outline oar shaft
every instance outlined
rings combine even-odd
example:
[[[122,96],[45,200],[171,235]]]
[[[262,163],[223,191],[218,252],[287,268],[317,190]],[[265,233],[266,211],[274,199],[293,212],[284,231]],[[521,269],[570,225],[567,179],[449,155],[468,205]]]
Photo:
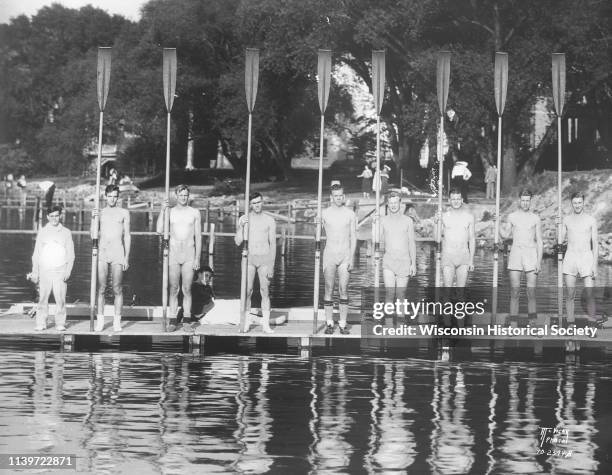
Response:
[[[374,285],[377,289],[380,285],[380,209],[380,193],[382,185],[382,175],[380,155],[380,113],[377,117],[376,153],[376,171],[378,178],[376,185],[376,195],[375,193],[376,211],[375,215],[376,217],[374,240],[375,261],[374,272],[375,272],[374,279]]]
[[[444,169],[443,165],[444,159],[444,146],[443,142],[444,138],[444,115],[440,115],[440,124],[438,140],[438,157],[439,161],[438,180],[438,208],[437,212],[438,216],[438,220],[436,230],[436,264],[435,287],[441,287],[441,250],[442,216],[443,179],[443,173]]]
[[[322,193],[323,183],[324,129],[324,114],[321,114],[320,123],[320,146],[318,178],[317,205],[317,218],[315,234],[315,264],[313,290],[313,334],[317,333],[318,323],[319,294],[320,280],[320,264],[321,248],[322,214]]]
[[[247,299],[247,291],[248,251],[249,223],[244,228],[244,236],[242,252],[241,273],[241,279],[240,308],[241,310],[240,332],[247,332],[247,317],[246,313],[248,304]],[[248,121],[247,144],[247,158],[245,184],[244,215],[249,217],[250,174],[251,170],[251,153],[252,131],[252,114],[249,112]]]
[[[501,114],[498,118],[498,132],[497,155],[496,186],[495,220],[494,239],[494,264],[493,287],[497,287],[498,283],[498,264],[499,254],[498,249],[500,222],[500,196],[501,186],[500,182],[501,172],[502,136],[502,117]]]
[[[94,202],[94,207],[97,212],[93,222],[92,243],[92,257],[90,287],[90,331],[94,330],[94,318],[96,310],[97,290],[97,277],[98,255],[99,218],[100,197],[101,177],[101,164],[102,148],[103,126],[103,112],[101,109],[99,117],[98,151],[96,169],[96,184]]]
[[[557,231],[558,253],[558,286],[560,295],[559,302],[559,316],[561,316],[563,311],[562,299],[563,285],[562,263],[563,255],[560,248],[562,235],[562,117],[557,115],[558,135],[558,214],[558,227]]]
[[[163,331],[167,331],[168,319],[168,296],[169,274],[169,245],[170,209],[166,206],[163,221],[163,259],[162,264],[163,268],[162,273],[162,321]],[[166,152],[165,185],[165,196],[166,204],[169,204],[170,172],[170,144],[171,122],[171,114],[168,110],[167,117]]]

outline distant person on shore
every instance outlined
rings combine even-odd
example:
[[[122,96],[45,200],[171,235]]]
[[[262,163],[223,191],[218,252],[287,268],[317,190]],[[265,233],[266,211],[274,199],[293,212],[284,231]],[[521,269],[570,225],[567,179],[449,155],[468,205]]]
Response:
[[[576,282],[578,278],[583,279],[584,288],[587,303],[588,323],[592,325],[602,324],[605,319],[599,321],[595,315],[596,311],[593,291],[594,281],[597,275],[598,265],[598,234],[597,223],[594,217],[584,212],[584,194],[575,192],[571,197],[572,213],[562,219],[561,233],[561,244],[567,239],[567,249],[563,262],[563,272],[567,289],[566,307],[568,321],[574,321],[574,302],[576,290]]]
[[[333,306],[332,296],[335,284],[336,274],[338,275],[339,305],[340,316],[339,327],[341,334],[349,334],[350,330],[347,324],[348,310],[348,284],[356,247],[356,220],[355,213],[346,207],[344,190],[341,185],[333,185],[331,189],[331,198],[332,204],[322,212],[322,223],[326,236],[326,242],[323,254],[323,268],[325,284],[324,303],[326,322],[325,334],[330,334],[334,333]]]
[[[416,275],[416,248],[413,219],[401,213],[401,197],[399,193],[392,191],[388,196],[387,203],[388,213],[381,217],[381,244],[384,249],[383,262],[383,275],[387,302],[395,302],[396,298],[403,301],[410,276]]]
[[[372,187],[372,180],[373,174],[367,163],[366,163],[363,170],[360,175],[356,176],[359,178],[362,178],[362,194],[364,198],[369,198]]]
[[[404,214],[412,219],[415,232],[421,233],[423,230],[423,226],[420,218],[417,213],[416,209],[413,203],[407,203],[405,209]]]
[[[47,216],[48,222],[38,233],[32,260],[32,271],[29,277],[31,281],[39,285],[39,299],[36,317],[36,331],[46,330],[48,311],[48,300],[52,292],[56,303],[55,320],[55,326],[58,331],[64,331],[66,320],[66,305],[67,281],[71,274],[75,258],[73,239],[70,231],[59,222],[62,211],[61,206],[53,206],[47,210]]]
[[[200,260],[202,242],[201,235],[201,219],[199,211],[189,206],[190,191],[187,185],[181,184],[176,187],[175,192],[177,203],[171,209],[167,200],[163,201],[161,211],[156,224],[156,230],[159,235],[164,233],[164,220],[169,219],[169,302],[171,318],[176,319],[177,326],[180,322],[177,318],[178,314],[178,300],[179,288],[183,292],[183,315],[188,318],[191,314],[191,289],[194,275],[194,271],[198,269]]]
[[[536,289],[537,277],[541,267],[541,261],[543,253],[543,244],[540,219],[538,215],[530,211],[531,201],[533,195],[530,190],[522,190],[519,195],[519,209],[509,214],[500,228],[500,238],[513,240],[508,261],[508,268],[510,280],[510,318],[518,319],[521,277],[524,272],[526,276],[528,307],[528,318],[533,320],[537,319],[536,306]]]
[[[118,181],[118,173],[116,169],[115,168],[111,168],[113,169],[110,169],[108,178],[107,185],[116,185]]]
[[[475,238],[475,222],[474,217],[467,209],[463,208],[463,202],[460,191],[452,187],[449,198],[450,209],[442,214],[441,219],[436,216],[437,225],[441,225],[442,245],[441,263],[443,276],[444,287],[452,287],[456,279],[456,287],[465,287],[469,274],[474,268]]]
[[[272,333],[270,322],[271,306],[269,292],[270,281],[273,277],[276,254],[276,224],[274,219],[267,214],[263,213],[263,196],[258,192],[252,192],[249,197],[250,214],[240,217],[235,236],[235,243],[238,247],[248,238],[247,294],[246,298],[247,312],[250,316],[251,300],[255,275],[258,274],[261,297],[261,304],[263,317],[262,328],[264,333]]]
[[[19,190],[20,196],[20,204],[23,208],[24,207],[26,206],[27,194],[27,184],[26,180],[25,175],[21,175],[17,181],[16,183]]]
[[[39,189],[43,192],[45,201],[44,205],[47,209],[53,206],[53,199],[56,186],[54,182],[49,180],[43,181],[38,183]]]
[[[472,174],[468,167],[467,162],[463,161],[456,161],[452,169],[451,176],[451,186],[456,189],[460,191],[464,203],[468,203],[467,191],[469,179],[471,178]]]
[[[105,195],[107,206],[101,210],[99,222],[98,284],[97,305],[98,312],[95,330],[102,331],[104,327],[104,318],[105,294],[107,283],[109,264],[111,268],[112,284],[114,298],[114,307],[113,330],[117,332],[122,330],[121,323],[121,318],[123,303],[123,294],[122,287],[123,273],[128,269],[131,244],[130,225],[130,216],[129,211],[118,207],[119,189],[117,185],[108,185],[105,189]],[[92,219],[90,231],[93,240],[95,219],[99,214],[95,208],[92,213]]]
[[[485,174],[484,181],[486,185],[486,199],[495,199],[496,187],[497,173],[497,169],[496,165],[489,165],[487,169]]]

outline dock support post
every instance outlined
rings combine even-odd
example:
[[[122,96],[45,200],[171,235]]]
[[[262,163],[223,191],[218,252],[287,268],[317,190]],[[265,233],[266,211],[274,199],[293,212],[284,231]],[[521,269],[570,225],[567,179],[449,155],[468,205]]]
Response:
[[[300,353],[300,357],[305,358],[309,358],[311,355],[311,338],[309,337],[300,337],[299,345]]]
[[[149,208],[149,212],[147,214],[149,228],[151,228],[153,224],[153,217],[154,219],[153,212],[153,202],[149,202],[148,204]]]
[[[209,226],[210,232],[209,239],[208,252],[209,256],[213,256],[214,252],[215,238],[215,223],[210,223]]]
[[[287,232],[286,228],[284,226],[282,229],[281,236],[282,234],[281,241],[281,256],[285,256],[286,252]]]
[[[200,355],[203,350],[204,346],[205,337],[201,335],[191,335],[189,338],[189,350],[191,354],[196,355]]]
[[[62,334],[61,337],[61,351],[64,352],[73,352],[74,350],[75,335],[69,334]]]

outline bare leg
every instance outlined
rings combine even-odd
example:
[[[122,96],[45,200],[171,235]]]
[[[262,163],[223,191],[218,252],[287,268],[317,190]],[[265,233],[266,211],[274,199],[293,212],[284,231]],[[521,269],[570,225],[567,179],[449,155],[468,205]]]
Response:
[[[457,287],[462,288],[466,286],[469,274],[469,267],[466,265],[461,265],[456,268],[456,281]]]
[[[404,300],[406,293],[406,288],[408,284],[409,277],[396,277],[396,297],[402,304]],[[405,316],[402,311],[399,316]],[[416,318],[416,315],[413,317]]]
[[[247,285],[246,300],[246,304],[247,322],[251,322],[251,306],[252,308],[251,300],[253,291],[254,281],[255,276],[258,270],[252,265],[247,265]]]
[[[566,304],[567,312],[567,319],[572,322],[575,320],[574,315],[574,304],[575,294],[576,276],[568,275],[570,274],[565,274],[565,279],[567,290]]]
[[[112,274],[112,281],[114,297],[114,312],[113,327],[114,331],[121,331],[121,318],[123,303],[122,283],[123,275],[123,269],[122,265],[118,264],[113,264],[111,268]]]
[[[269,294],[269,279],[267,275],[269,271],[268,267],[264,266],[260,266],[258,270],[261,298],[262,318],[262,328],[265,333],[273,333],[273,330],[271,329],[269,324],[270,320],[271,306]]]
[[[393,303],[396,295],[396,276],[394,272],[388,269],[383,269],[383,280],[385,288],[385,303]]]
[[[336,266],[332,264],[327,266],[323,268],[325,284],[324,289],[324,306],[326,321],[327,325],[333,325],[333,304],[331,304],[336,274]]]
[[[339,294],[339,298],[340,302],[339,306],[340,320],[339,324],[341,328],[345,328],[347,324],[348,308],[348,286],[350,275],[348,268],[348,265],[345,264],[338,266]]]
[[[534,271],[526,273],[527,286],[528,312],[529,315],[533,316],[537,313],[536,302],[536,295],[537,275]]]
[[[183,318],[186,322],[191,316],[192,299],[191,290],[193,279],[194,274],[193,265],[190,261],[181,265],[181,287],[183,294]]]
[[[169,295],[170,319],[176,319],[178,312],[178,296],[180,283],[181,273],[181,264],[169,264]]]
[[[587,311],[589,319],[596,320],[596,304],[594,296],[594,290],[593,292],[594,283],[592,277],[584,277],[584,289],[586,297],[587,303]]]
[[[519,299],[520,291],[521,275],[522,271],[513,270],[509,270],[510,284],[510,305],[509,312],[510,316],[518,316],[519,312]]]
[[[108,263],[100,260],[98,262],[98,285],[96,326],[95,327],[95,331],[102,331],[104,327],[104,322],[105,294],[107,282],[108,272]]]
[[[443,280],[443,286],[448,288],[453,286],[453,284],[455,277],[455,267],[453,266],[443,266],[442,268]]]

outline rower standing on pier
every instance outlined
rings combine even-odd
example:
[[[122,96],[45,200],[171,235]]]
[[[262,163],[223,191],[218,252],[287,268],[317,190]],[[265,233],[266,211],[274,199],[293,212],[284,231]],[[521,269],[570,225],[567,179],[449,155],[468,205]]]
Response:
[[[590,324],[601,324],[606,319],[597,319],[595,315],[596,311],[593,291],[594,281],[597,275],[598,257],[598,236],[597,223],[594,217],[584,212],[584,195],[580,193],[575,193],[571,195],[572,214],[563,218],[561,229],[561,244],[567,239],[567,249],[563,262],[563,272],[567,289],[567,297],[566,304],[568,321],[574,322],[574,307],[575,289],[577,278],[583,278],[586,297],[588,314],[587,319]]]
[[[543,251],[543,243],[541,229],[541,222],[539,216],[530,211],[532,192],[528,190],[521,190],[519,197],[520,209],[507,215],[503,228],[500,228],[500,236],[504,239],[512,238],[513,241],[508,261],[508,268],[510,280],[510,308],[509,312],[510,318],[518,319],[519,309],[519,298],[522,272],[526,275],[528,307],[528,318],[534,321],[537,317],[536,308],[536,286],[537,276],[541,268],[541,262]],[[509,233],[507,229],[509,225]]]
[[[123,273],[128,270],[131,244],[130,225],[130,215],[128,210],[118,207],[119,189],[118,185],[108,185],[105,189],[105,196],[107,205],[100,213],[99,230],[98,278],[97,301],[97,311],[95,331],[102,331],[104,326],[105,293],[107,282],[109,264],[111,268],[112,284],[114,299],[114,307],[113,330],[117,332],[122,330],[121,323],[121,316],[123,304],[123,296],[122,287]],[[95,207],[92,213],[91,232],[92,240],[96,234],[94,227],[97,222],[96,218],[99,211]]]
[[[158,234],[163,234],[165,214],[169,212],[169,302],[171,318],[175,319],[177,324],[181,323],[177,320],[178,310],[178,293],[181,288],[183,295],[183,317],[188,320],[191,315],[191,305],[192,301],[191,290],[195,270],[199,268],[201,249],[201,219],[199,211],[188,205],[190,193],[188,185],[178,185],[175,190],[177,201],[176,205],[171,208],[165,199],[162,205],[162,209],[157,221],[156,230]]]
[[[410,277],[416,275],[416,248],[413,219],[401,212],[401,195],[394,191],[389,194],[387,202],[388,214],[381,218],[381,243],[384,248],[383,263],[383,276],[386,293],[386,302],[392,302],[396,298],[402,301],[405,297],[406,288]]]
[[[273,333],[270,324],[271,305],[269,294],[269,285],[273,276],[276,254],[276,223],[272,217],[263,213],[263,196],[258,192],[252,192],[249,197],[250,213],[240,217],[238,226],[235,236],[235,242],[238,247],[247,238],[249,243],[247,285],[246,301],[249,310],[256,273],[259,277],[262,313],[263,317],[262,328],[265,333]],[[250,316],[250,309],[246,314]]]
[[[444,287],[452,287],[455,280],[458,288],[466,287],[469,271],[474,271],[475,234],[474,216],[463,207],[463,201],[460,189],[453,188],[450,192],[449,200],[451,208],[441,215],[441,219],[436,219],[441,229],[443,239],[441,261]]]
[[[331,187],[331,205],[322,212],[322,223],[326,236],[326,243],[323,255],[323,268],[325,281],[324,306],[326,321],[325,334],[333,334],[334,330],[333,309],[333,302],[332,297],[336,275],[338,273],[339,307],[340,317],[339,326],[341,334],[350,334],[350,330],[347,324],[348,310],[348,284],[356,247],[356,214],[345,206],[345,197],[343,188],[340,184],[336,184]]]

